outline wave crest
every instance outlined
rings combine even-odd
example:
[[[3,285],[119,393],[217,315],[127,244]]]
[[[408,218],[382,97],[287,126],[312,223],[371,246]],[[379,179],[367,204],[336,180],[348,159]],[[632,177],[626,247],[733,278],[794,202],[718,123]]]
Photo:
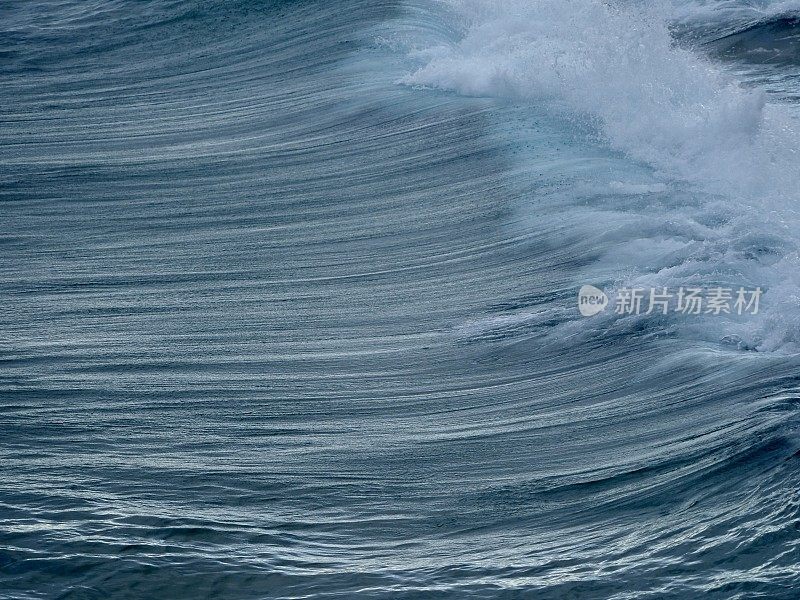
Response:
[[[789,264],[798,243],[797,191],[800,187],[800,136],[790,111],[784,106],[767,102],[765,91],[747,88],[709,59],[677,44],[670,30],[670,11],[664,8],[641,8],[595,0],[540,0],[497,3],[489,0],[455,0],[447,3],[464,25],[460,39],[446,39],[412,53],[421,66],[402,81],[407,84],[453,91],[466,95],[502,97],[533,102],[570,115],[572,120],[590,124],[604,142],[636,161],[650,165],[661,177],[690,184],[701,195],[714,199],[716,211],[723,202],[727,230],[748,239],[765,235],[778,235],[785,240],[786,261],[759,266],[757,279],[774,284],[785,296],[786,288],[799,289],[793,273],[781,271],[781,264]],[[771,349],[799,338],[796,326],[776,334],[752,333],[754,347],[767,337]],[[733,271],[753,273],[752,265],[733,265]],[[736,256],[737,239],[729,239],[729,256]],[[794,320],[772,316],[771,323],[785,324]]]

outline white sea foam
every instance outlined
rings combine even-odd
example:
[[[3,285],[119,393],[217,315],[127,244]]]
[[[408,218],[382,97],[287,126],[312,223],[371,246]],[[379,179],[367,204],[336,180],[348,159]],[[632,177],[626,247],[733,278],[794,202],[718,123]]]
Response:
[[[461,36],[413,52],[421,66],[403,80],[406,84],[450,90],[466,95],[514,98],[571,114],[573,119],[591,124],[609,147],[653,168],[659,179],[688,184],[714,200],[717,213],[722,202],[728,240],[715,239],[715,260],[746,261],[768,236],[780,238],[780,256],[770,258],[769,265],[733,265],[730,270],[748,274],[770,288],[765,313],[748,325],[746,346],[767,350],[780,348],[791,349],[800,337],[800,307],[790,299],[800,297],[796,249],[800,224],[800,131],[789,110],[779,104],[768,103],[765,92],[744,87],[721,66],[695,52],[677,45],[668,28],[674,7],[658,8],[599,0],[453,0],[446,3],[463,25]],[[611,191],[621,195],[662,193],[668,189],[667,185],[611,182]],[[665,276],[704,271],[690,260],[680,268],[664,265]],[[783,2],[783,11],[798,3]]]

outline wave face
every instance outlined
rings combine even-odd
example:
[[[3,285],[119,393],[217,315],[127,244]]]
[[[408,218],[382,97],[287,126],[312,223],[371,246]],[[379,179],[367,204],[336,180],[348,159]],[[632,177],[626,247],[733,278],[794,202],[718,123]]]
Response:
[[[796,2],[676,1],[655,9],[646,2],[585,0],[409,2],[32,0],[0,6],[0,204],[0,287],[4,308],[0,315],[0,598],[136,598],[795,598],[799,583],[798,421],[800,113],[794,33]],[[575,295],[584,283],[603,287],[758,286],[765,291],[759,315],[579,315]]]

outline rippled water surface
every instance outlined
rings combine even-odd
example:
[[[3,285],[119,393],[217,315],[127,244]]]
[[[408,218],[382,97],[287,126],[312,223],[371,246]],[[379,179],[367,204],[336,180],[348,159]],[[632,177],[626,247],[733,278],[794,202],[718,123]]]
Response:
[[[677,1],[655,9],[649,3],[572,0],[412,2],[27,0],[0,7],[0,598],[292,598],[796,598],[800,587],[800,525],[798,409],[800,326],[798,55],[797,3]],[[765,290],[762,312],[749,316],[579,316],[576,291],[586,283],[602,286],[759,286]]]

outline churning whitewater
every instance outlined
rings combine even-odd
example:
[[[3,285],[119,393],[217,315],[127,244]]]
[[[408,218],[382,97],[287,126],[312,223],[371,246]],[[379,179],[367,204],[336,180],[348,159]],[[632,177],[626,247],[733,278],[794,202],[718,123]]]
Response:
[[[792,0],[346,0],[336,3],[307,0],[30,0],[0,5],[0,299],[0,599],[171,598],[381,598],[794,599],[800,586],[800,437],[800,2]],[[677,310],[693,289],[720,309]]]

